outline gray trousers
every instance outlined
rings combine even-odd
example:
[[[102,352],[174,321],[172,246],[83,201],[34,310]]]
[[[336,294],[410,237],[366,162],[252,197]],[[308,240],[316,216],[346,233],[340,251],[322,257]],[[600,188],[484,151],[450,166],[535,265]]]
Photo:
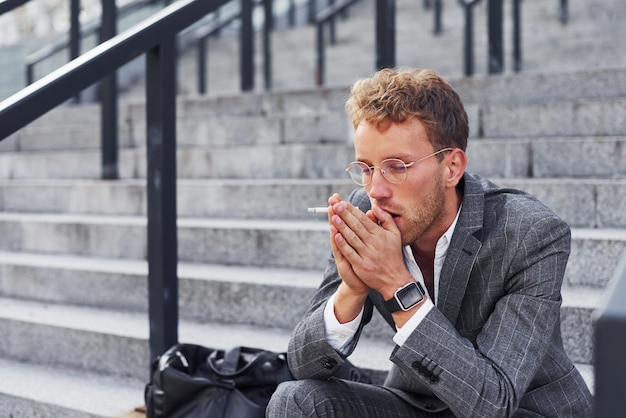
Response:
[[[289,381],[280,384],[271,399],[266,411],[266,418],[334,417],[357,418],[377,418],[436,417],[441,416],[422,411],[414,407],[385,388],[380,386],[333,378],[329,380],[319,380],[313,379]]]

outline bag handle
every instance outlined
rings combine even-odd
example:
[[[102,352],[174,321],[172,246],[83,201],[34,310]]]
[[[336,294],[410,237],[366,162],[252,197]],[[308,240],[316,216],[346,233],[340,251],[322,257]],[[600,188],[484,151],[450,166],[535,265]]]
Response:
[[[235,347],[225,352],[224,356],[224,360],[222,366],[222,373],[230,375],[235,373],[237,371],[241,352],[241,347]]]
[[[254,349],[243,346],[238,346],[228,350],[214,350],[209,356],[206,361],[207,365],[218,375],[223,379],[232,379],[252,368],[260,362],[270,360],[275,354],[264,350]],[[251,356],[240,368],[240,359],[243,354],[250,354]]]

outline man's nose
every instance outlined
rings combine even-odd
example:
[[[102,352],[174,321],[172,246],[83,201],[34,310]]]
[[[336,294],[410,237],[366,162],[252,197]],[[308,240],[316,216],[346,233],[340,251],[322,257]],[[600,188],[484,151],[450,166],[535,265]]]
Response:
[[[373,171],[370,183],[368,185],[368,193],[370,197],[377,199],[389,196],[389,186],[390,184],[386,178],[385,178],[381,169],[378,168]]]

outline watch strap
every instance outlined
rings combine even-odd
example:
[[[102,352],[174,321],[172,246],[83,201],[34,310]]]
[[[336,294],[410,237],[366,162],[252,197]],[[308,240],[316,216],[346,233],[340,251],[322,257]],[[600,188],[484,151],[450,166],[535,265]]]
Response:
[[[408,310],[420,303],[424,298],[425,292],[423,288],[419,282],[415,281],[407,284],[399,288],[391,299],[384,301],[384,305],[387,310],[392,313],[402,310]],[[400,302],[398,296],[399,292],[410,286],[416,286],[416,287],[423,297],[420,300],[408,307],[403,307]]]

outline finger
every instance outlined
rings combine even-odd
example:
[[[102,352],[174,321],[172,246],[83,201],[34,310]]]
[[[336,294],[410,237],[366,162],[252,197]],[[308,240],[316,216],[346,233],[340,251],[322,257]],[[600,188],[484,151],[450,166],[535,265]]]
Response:
[[[376,223],[384,229],[390,231],[394,231],[394,232],[398,230],[397,226],[393,218],[389,213],[378,207],[374,206],[372,210],[368,211],[368,215],[372,214],[371,215],[370,219],[373,217]]]
[[[343,253],[338,246],[338,242],[345,242],[337,230],[331,226],[331,248],[340,277],[344,280],[350,281],[359,280],[349,260],[345,257]]]
[[[348,209],[349,213],[355,217],[362,226],[367,233],[371,234],[375,234],[379,231],[380,221],[376,216],[371,210],[364,214],[361,210],[353,206]]]
[[[353,226],[348,225],[341,216],[340,214],[334,214],[331,219],[331,224],[338,232],[335,237],[335,245],[348,256],[352,253],[346,254],[347,250],[342,247],[346,246],[350,246],[353,251],[357,253],[365,247],[361,237],[358,234],[353,228],[362,229],[362,226],[352,220]]]
[[[361,257],[360,257],[358,252],[350,243],[341,232],[339,232],[333,236],[334,244],[338,251],[345,260],[352,265],[360,261]]]
[[[332,206],[342,201],[341,196],[337,193],[332,194],[328,199],[329,208],[328,215],[329,224],[330,222],[332,217],[335,213]]]
[[[375,232],[376,228],[376,224],[369,219],[361,210],[346,202],[342,202],[333,206],[333,210],[341,220],[343,224],[336,219],[333,220],[348,242],[355,247],[359,245],[359,241],[364,241],[368,240],[371,234]],[[347,229],[349,229],[351,233],[349,233]]]
[[[354,256],[358,256],[357,252],[353,249],[340,232],[335,227],[331,225],[330,241],[331,249],[335,258],[337,262],[345,260],[345,262],[351,265],[351,260],[348,258],[351,257],[353,262],[357,260]]]
[[[335,193],[329,197],[328,200],[328,204],[332,206],[333,205],[342,201],[342,200],[341,196],[337,193]]]

